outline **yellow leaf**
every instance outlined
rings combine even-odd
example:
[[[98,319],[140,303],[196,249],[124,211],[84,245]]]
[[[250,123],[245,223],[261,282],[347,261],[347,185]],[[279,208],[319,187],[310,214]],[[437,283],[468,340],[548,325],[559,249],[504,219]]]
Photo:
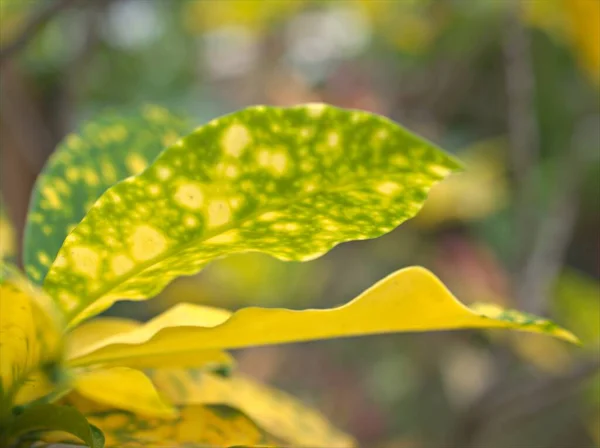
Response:
[[[140,371],[124,367],[114,367],[116,368],[94,370],[82,373],[76,376],[74,387],[81,395],[98,402],[120,409],[131,411],[144,416],[167,418],[174,418],[177,414],[176,409],[165,403],[156,390],[148,377]]]
[[[196,371],[168,369],[160,369],[152,372],[151,376],[157,388],[163,392],[174,404],[218,404],[227,405],[240,410],[254,420],[260,427],[279,439],[294,446],[326,447],[330,448],[355,446],[353,439],[331,426],[320,413],[305,406],[286,393],[271,388],[239,375],[224,378],[217,375]]]
[[[228,311],[212,307],[184,304],[180,304],[166,312],[144,324],[132,320],[109,318],[98,318],[77,327],[70,333],[69,342],[68,360],[69,365],[78,367],[96,364],[94,360],[87,361],[79,358],[84,355],[121,339],[146,341],[164,328],[192,326],[211,327],[222,323],[232,314]],[[104,366],[123,366],[141,368],[173,366],[182,367],[197,367],[206,365],[221,366],[233,366],[233,358],[227,353],[217,349],[185,351],[185,347],[190,341],[183,339],[174,344],[171,339],[165,344],[156,344],[149,348],[140,344],[137,350],[134,345],[124,356],[117,351],[113,351],[111,356],[105,356],[100,363]]]
[[[449,221],[466,221],[477,220],[487,217],[506,205],[508,188],[506,174],[506,162],[503,155],[506,151],[504,141],[500,139],[491,139],[479,142],[457,154],[464,163],[465,167],[464,171],[453,176],[444,182],[435,186],[431,191],[428,199],[420,213],[413,220],[413,224],[425,227],[431,227]]]
[[[85,414],[89,421],[102,430],[106,438],[106,448],[125,448],[134,447],[153,448],[202,446],[213,447],[224,447],[236,445],[263,446],[268,443],[270,447],[276,440],[270,437],[249,418],[239,411],[227,406],[196,405],[180,406],[178,416],[175,420],[150,419],[138,416],[132,413],[111,409],[81,397],[76,393],[72,393],[65,399],[66,403],[74,406]],[[65,441],[65,437],[60,438],[55,436],[53,442]]]
[[[50,299],[26,281],[17,270],[0,262],[0,420],[5,411],[10,408],[19,390],[31,375],[44,366],[57,363],[61,357],[62,349],[61,345],[62,325]]]
[[[147,353],[161,352],[170,346],[172,352],[192,353],[204,350],[216,350],[373,334],[401,332],[415,332],[472,328],[504,328],[551,335],[576,343],[577,337],[549,321],[512,310],[506,310],[494,305],[478,305],[477,311],[470,309],[459,302],[431,272],[419,267],[410,267],[396,272],[377,283],[348,304],[332,309],[299,311],[284,309],[243,308],[219,325],[209,328],[200,321],[196,326],[191,317],[181,326],[165,327],[156,332],[135,331],[110,338],[80,354],[77,364],[101,363],[116,357],[126,358],[140,352]],[[186,309],[194,309],[194,305],[187,304]]]
[[[81,351],[85,351],[90,345],[95,344],[99,341],[115,335],[131,331],[139,327],[140,323],[134,320],[121,318],[111,318],[99,318],[86,322],[70,331],[68,334],[67,353],[67,358],[71,359],[76,358]]]

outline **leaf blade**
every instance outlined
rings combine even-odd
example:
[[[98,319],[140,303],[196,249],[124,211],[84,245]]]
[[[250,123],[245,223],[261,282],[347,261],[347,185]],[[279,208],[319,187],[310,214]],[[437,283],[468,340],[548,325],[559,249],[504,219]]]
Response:
[[[399,332],[418,332],[439,330],[501,328],[548,334],[577,344],[577,337],[547,320],[510,310],[503,310],[496,306],[488,306],[473,310],[460,303],[431,272],[418,266],[400,270],[383,279],[350,302],[340,307],[322,310],[311,309],[300,311],[276,308],[244,308],[236,312],[225,322],[212,328],[188,326],[164,328],[154,334],[134,332],[109,339],[81,354],[78,363],[102,362],[104,358],[125,357],[142,347],[147,351],[158,350],[167,345],[175,346],[175,341],[188,340],[186,350],[237,349],[247,347],[353,336]]]
[[[240,374],[234,374],[225,378],[212,374],[195,370],[169,369],[156,369],[149,374],[157,388],[165,393],[173,403],[180,404],[227,405],[239,410],[250,417],[260,427],[286,444],[297,446],[340,448],[356,446],[354,439],[332,426],[318,411],[311,409],[293,397],[282,391],[268,387]]]
[[[82,440],[91,448],[104,448],[104,438],[101,432],[91,426],[83,415],[73,407],[50,404],[40,404],[25,409],[23,413],[17,416],[11,426],[11,431],[9,436],[15,438],[33,431],[45,430],[66,432]]]
[[[20,389],[30,376],[43,367],[58,364],[62,357],[62,322],[59,314],[50,298],[27,281],[16,268],[0,262],[0,402],[0,417],[13,404]]]
[[[59,302],[74,324],[106,308],[119,299],[143,299],[153,296],[177,276],[194,274],[214,258],[237,252],[260,251],[284,260],[311,260],[323,254],[341,242],[380,236],[416,214],[423,203],[431,186],[458,168],[458,163],[436,147],[385,118],[359,111],[347,111],[324,105],[308,105],[289,108],[253,107],[212,121],[164,151],[146,171],[115,186],[105,193],[66,240],[43,285]]]
[[[84,216],[88,209],[101,194],[118,181],[142,171],[162,150],[188,129],[186,123],[159,106],[147,105],[138,112],[128,113],[109,111],[103,113],[93,121],[85,123],[74,133],[70,134],[62,141],[45,166],[34,187],[24,234],[24,265],[28,278],[41,285],[49,268],[68,233]]]

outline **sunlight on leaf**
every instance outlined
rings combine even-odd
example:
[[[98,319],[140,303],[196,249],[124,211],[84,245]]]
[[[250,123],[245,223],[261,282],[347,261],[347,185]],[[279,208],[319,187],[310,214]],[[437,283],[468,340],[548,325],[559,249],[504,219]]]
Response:
[[[385,118],[365,112],[344,110],[321,104],[310,104],[291,108],[253,107],[214,120],[165,150],[147,170],[112,187],[96,203],[84,219],[67,238],[46,278],[45,289],[57,299],[73,325],[105,309],[118,299],[144,299],[156,295],[175,277],[194,274],[215,258],[238,252],[260,251],[284,260],[306,261],[319,257],[341,242],[374,238],[388,232],[419,211],[431,186],[458,168],[458,163],[442,151]]]
[[[493,304],[478,304],[475,309],[469,309],[458,301],[432,273],[420,267],[412,267],[397,271],[376,284],[352,301],[340,307],[326,310],[308,310],[300,311],[272,308],[242,308],[221,324],[208,329],[200,322],[196,327],[191,320],[181,327],[166,327],[155,333],[141,329],[112,337],[88,347],[86,352],[80,352],[76,364],[101,363],[105,360],[134,356],[136,352],[150,353],[163,351],[169,345],[175,353],[182,341],[186,341],[182,351],[189,353],[196,351],[237,348],[372,334],[477,328],[504,328],[551,335],[572,342],[578,342],[576,337],[550,321],[516,311],[503,309]]]
[[[57,310],[53,309],[54,304],[44,293],[36,289],[14,268],[0,261],[0,420],[10,406],[19,390],[29,376],[39,370],[40,366],[51,365],[57,363],[61,357],[62,348],[61,343],[62,329]]]
[[[262,428],[285,443],[294,446],[301,446],[337,448],[355,446],[352,438],[333,428],[320,413],[307,407],[291,396],[281,391],[273,389],[237,374],[226,378],[196,370],[159,369],[151,373],[151,377],[158,389],[162,391],[175,403],[228,405],[240,410],[249,416]]]
[[[98,197],[114,184],[145,169],[165,147],[171,144],[188,129],[184,121],[158,106],[146,106],[138,114],[122,114],[108,112],[91,122],[84,123],[78,131],[67,136],[50,158],[34,187],[25,232],[24,264],[27,275],[33,281],[41,284],[64,239],[76,224],[82,219]]]

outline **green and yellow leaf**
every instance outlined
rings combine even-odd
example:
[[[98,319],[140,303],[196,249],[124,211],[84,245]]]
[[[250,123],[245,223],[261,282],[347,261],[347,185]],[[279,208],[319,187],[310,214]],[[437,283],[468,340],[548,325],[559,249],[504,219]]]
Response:
[[[196,326],[191,318],[182,326],[164,327],[154,333],[143,328],[105,339],[81,352],[73,365],[101,364],[115,358],[124,359],[141,352],[147,355],[164,351],[169,346],[174,354],[179,350],[188,353],[275,344],[373,334],[443,330],[487,328],[500,328],[547,334],[572,342],[577,342],[577,337],[547,320],[513,310],[505,310],[493,304],[478,304],[472,310],[459,302],[431,272],[419,267],[411,267],[396,272],[385,278],[345,305],[334,309],[300,311],[271,308],[243,308],[219,325],[208,327],[201,321]],[[187,304],[186,309],[195,309],[195,305]]]
[[[25,232],[24,262],[26,273],[32,281],[41,284],[62,243],[74,226],[78,223],[101,194],[114,184],[145,169],[165,147],[171,144],[188,129],[185,122],[158,106],[146,106],[137,114],[123,114],[108,112],[91,122],[83,124],[77,132],[67,136],[52,155],[34,187]]]
[[[105,443],[105,439],[102,433],[97,429],[90,425],[86,419],[79,411],[72,407],[52,404],[38,404],[27,408],[22,413],[15,417],[10,427],[9,439],[15,439],[33,432],[35,432],[34,438],[39,437],[39,431],[60,431],[76,437],[78,442],[82,441],[87,444],[90,448],[103,448]]]
[[[343,110],[319,103],[289,108],[253,107],[214,120],[168,148],[142,173],[117,184],[102,195],[83,220],[66,239],[45,280],[44,287],[59,303],[73,325],[105,309],[118,299],[144,299],[155,295],[175,277],[195,274],[213,259],[234,253],[260,251],[284,260],[312,260],[341,242],[379,237],[415,215],[424,202],[431,187],[459,167],[458,163],[435,146],[382,117],[365,112]]]
[[[58,312],[54,307],[54,303],[41,291],[32,286],[17,270],[0,261],[0,421],[11,407],[19,390],[25,383],[29,377],[47,366],[56,364],[62,359],[62,326]]]
[[[157,388],[165,393],[173,403],[228,405],[245,413],[261,428],[287,445],[296,446],[339,448],[353,447],[355,443],[351,437],[336,429],[318,412],[307,407],[291,396],[281,391],[273,389],[238,374],[225,377],[195,370],[160,369],[152,372],[151,377]]]
[[[228,406],[196,405],[180,406],[178,416],[175,420],[153,419],[144,418],[132,413],[110,409],[85,399],[74,393],[66,401],[84,412],[89,421],[102,430],[106,438],[106,448],[117,448],[142,447],[146,448],[183,447],[191,448],[200,446],[215,447],[224,447],[238,445],[247,445],[254,446],[272,444],[276,441],[258,427],[256,423],[239,411]],[[65,440],[56,436],[53,441]]]

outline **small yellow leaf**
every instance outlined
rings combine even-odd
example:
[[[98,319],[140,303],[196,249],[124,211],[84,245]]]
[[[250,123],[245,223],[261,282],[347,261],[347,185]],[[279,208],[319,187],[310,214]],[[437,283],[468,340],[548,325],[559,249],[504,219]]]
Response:
[[[124,338],[130,341],[138,340],[143,343],[165,328],[190,326],[211,327],[219,324],[228,319],[231,313],[225,310],[204,306],[181,304],[144,324],[132,320],[109,318],[98,318],[77,327],[70,333],[67,357],[69,365],[81,367],[97,363],[93,360],[88,361],[80,359],[85,354],[116,342]],[[190,341],[182,339],[174,345],[172,340],[168,340],[166,344],[157,343],[150,347],[144,345],[134,346],[125,354],[115,351],[110,355],[104,357],[100,363],[104,366],[122,366],[144,368],[173,366],[180,367],[198,367],[207,365],[220,366],[233,366],[233,359],[227,352],[217,349],[185,351],[185,347]]]
[[[495,305],[479,305],[473,310],[460,303],[430,271],[419,267],[410,267],[396,272],[377,283],[348,304],[332,309],[299,311],[284,309],[245,308],[238,311],[223,323],[210,328],[201,324],[194,326],[193,319],[187,320],[183,326],[168,326],[156,332],[132,332],[111,338],[81,354],[77,364],[101,363],[117,356],[125,358],[139,352],[150,353],[164,351],[166,347],[171,347],[171,351],[188,353],[210,350],[226,349],[373,334],[478,328],[504,328],[551,335],[574,343],[578,341],[574,335],[547,320],[512,310],[505,310]],[[192,305],[185,306],[193,309]]]
[[[355,446],[352,438],[331,426],[320,413],[305,406],[291,396],[281,391],[270,388],[240,375],[236,375],[225,378],[217,375],[191,370],[160,369],[152,372],[151,377],[157,388],[176,404],[214,404],[227,405],[240,410],[254,420],[261,428],[282,441],[297,446],[323,447],[334,448]]]
[[[77,375],[74,386],[81,395],[93,400],[119,409],[128,410],[144,416],[167,418],[173,418],[177,416],[177,410],[164,402],[147,376],[140,371],[124,367],[114,367],[116,368],[94,370]]]
[[[5,411],[11,407],[19,390],[32,374],[38,371],[42,366],[57,362],[61,359],[62,349],[61,345],[62,325],[50,299],[24,279],[17,270],[4,263],[0,263],[0,419]]]

